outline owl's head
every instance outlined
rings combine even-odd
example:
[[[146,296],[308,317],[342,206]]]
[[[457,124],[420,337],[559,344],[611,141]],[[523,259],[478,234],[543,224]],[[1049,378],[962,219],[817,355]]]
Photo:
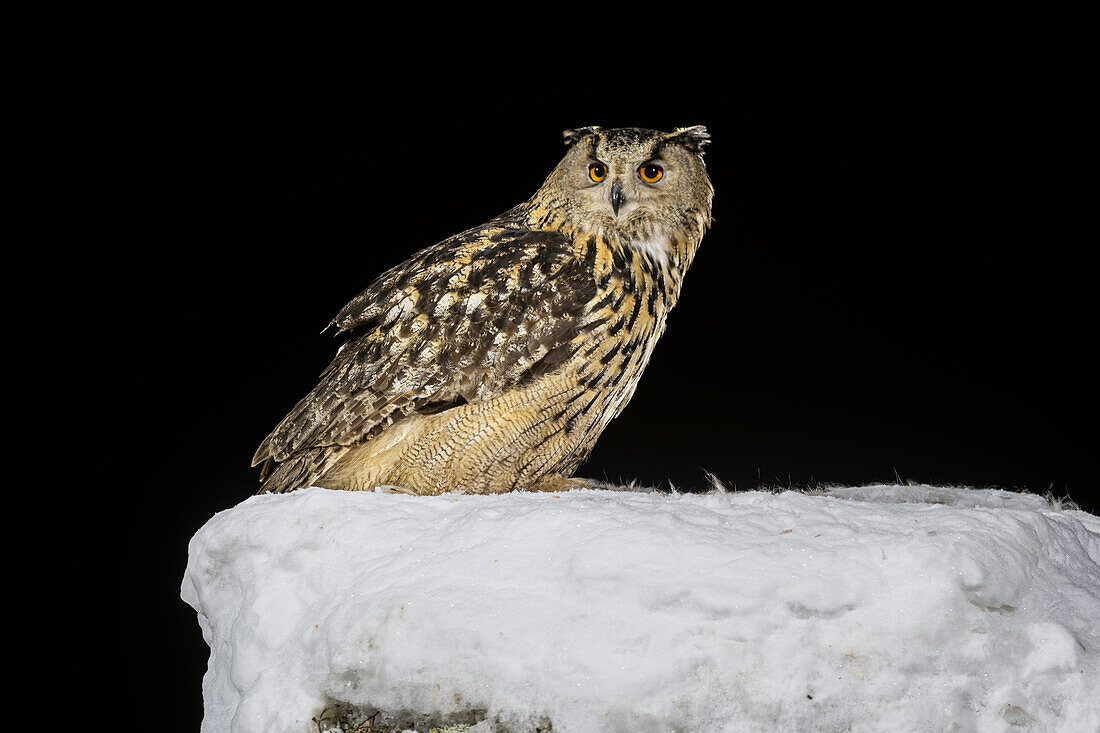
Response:
[[[602,129],[596,126],[566,130],[563,135],[569,150],[537,194],[563,208],[569,223],[581,228],[619,234],[627,238],[665,232],[669,235],[689,221],[709,225],[713,188],[706,171],[703,155],[710,138],[704,126],[693,126],[666,132],[635,128]]]

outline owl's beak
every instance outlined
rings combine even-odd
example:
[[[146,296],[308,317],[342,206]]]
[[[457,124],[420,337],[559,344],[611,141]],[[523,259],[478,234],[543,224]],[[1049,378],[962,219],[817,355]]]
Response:
[[[616,217],[624,200],[621,182],[615,181],[612,186],[611,191],[611,204]]]

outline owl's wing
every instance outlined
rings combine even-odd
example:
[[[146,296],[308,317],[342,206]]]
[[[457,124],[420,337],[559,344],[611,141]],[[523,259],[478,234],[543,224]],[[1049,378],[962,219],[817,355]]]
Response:
[[[435,413],[459,404],[488,399],[523,381],[550,372],[573,354],[576,334],[591,326],[589,305],[598,291],[590,263],[575,256],[572,240],[558,233],[532,230],[497,221],[463,233],[420,252],[382,276],[341,310],[331,325],[350,335],[315,387],[291,411],[258,448],[252,465],[265,461],[281,462],[300,450],[356,445],[410,412]]]

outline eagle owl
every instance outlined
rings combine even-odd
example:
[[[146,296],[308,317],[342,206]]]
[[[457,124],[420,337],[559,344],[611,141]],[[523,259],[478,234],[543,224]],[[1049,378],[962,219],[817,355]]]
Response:
[[[283,492],[310,486],[361,491],[385,484],[414,494],[438,494],[454,490],[483,493],[593,486],[594,482],[571,477],[609,423],[628,403],[677,300],[684,276],[710,223],[713,189],[702,157],[710,136],[702,125],[661,132],[644,129],[585,127],[564,132],[567,153],[531,198],[490,221],[420,251],[381,276],[343,308],[330,324],[348,336],[312,391],[301,400],[258,447],[252,465],[263,464],[260,492]]]

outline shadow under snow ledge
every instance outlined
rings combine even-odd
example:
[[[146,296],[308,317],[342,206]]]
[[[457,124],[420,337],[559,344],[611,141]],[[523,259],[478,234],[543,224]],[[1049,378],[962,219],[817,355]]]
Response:
[[[582,490],[550,494],[412,496],[313,489],[250,498],[210,519],[192,539],[181,595],[195,609],[211,654],[203,685],[205,731],[318,731],[325,707],[421,730],[445,722],[477,723],[472,730],[633,731],[944,731],[1023,730],[1096,731],[1100,723],[1100,517],[1055,507],[1042,497],[1001,491],[919,486],[837,488],[826,492],[669,494]]]

